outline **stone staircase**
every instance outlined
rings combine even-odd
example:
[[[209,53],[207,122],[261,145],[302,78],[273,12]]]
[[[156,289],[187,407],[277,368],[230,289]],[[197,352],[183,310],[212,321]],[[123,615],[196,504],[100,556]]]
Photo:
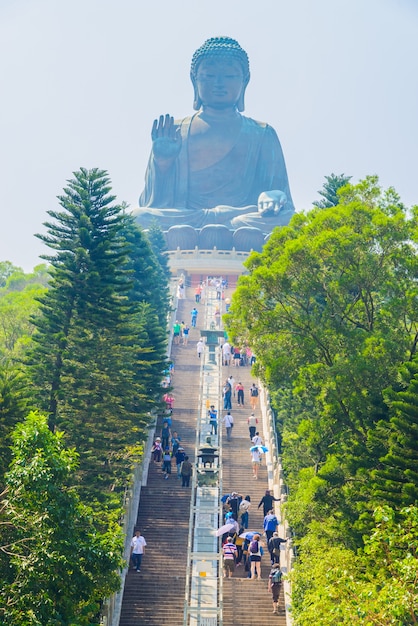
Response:
[[[243,496],[250,495],[252,505],[249,514],[249,530],[263,531],[263,509],[257,507],[268,486],[266,465],[264,457],[259,473],[258,481],[252,477],[252,468],[249,449],[251,445],[247,420],[252,411],[250,406],[248,389],[255,380],[251,376],[250,367],[223,367],[223,380],[232,374],[236,382],[242,382],[245,389],[244,407],[238,405],[233,397],[231,414],[235,417],[231,443],[223,436],[222,464],[223,492],[228,493],[235,491]],[[270,557],[263,540],[264,554],[262,560],[262,580],[249,580],[242,564],[236,568],[233,578],[225,578],[223,588],[223,626],[263,626],[274,623],[278,626],[286,625],[282,590],[279,614],[273,615],[271,596],[267,588],[270,569]],[[261,416],[258,404],[255,413],[259,420],[260,432],[262,436]]]
[[[171,478],[165,480],[160,467],[151,461],[147,486],[142,487],[136,527],[140,529],[147,543],[140,574],[130,568],[126,578],[119,626],[160,626],[165,623],[175,626],[183,626],[187,546],[188,541],[191,489],[181,487],[181,481],[176,478],[176,471],[174,461]],[[231,367],[223,367],[223,380],[232,374],[236,382],[240,381],[244,384],[246,405],[240,408],[233,399],[232,412],[235,419],[232,440],[229,444],[224,435],[222,465],[224,494],[234,491],[251,496],[250,529],[262,531],[263,513],[257,506],[268,485],[265,462],[257,481],[253,479],[249,449],[251,444],[246,420],[251,411],[248,399],[248,388],[253,381],[249,367]],[[172,357],[175,367],[173,378],[173,394],[175,398],[172,430],[176,430],[181,437],[183,447],[193,463],[196,433],[196,418],[199,410],[200,362],[196,353],[196,343],[200,335],[199,330],[204,324],[204,305],[200,303],[197,328],[190,328],[189,342],[187,346],[173,344]],[[269,568],[269,555],[267,550],[262,562],[262,580],[248,580],[243,565],[237,568],[232,579],[223,579],[223,626],[264,626],[273,622],[281,626],[286,624],[282,597],[279,615],[272,615],[271,595],[266,591]],[[189,288],[190,297],[178,302],[177,318],[190,324],[190,312],[194,305],[193,289]],[[157,423],[157,435],[161,428],[162,420],[161,416]]]
[[[150,462],[147,487],[142,487],[136,527],[140,529],[147,542],[146,552],[143,558],[140,573],[131,568],[126,578],[119,626],[156,626],[167,622],[171,626],[181,626],[183,622],[184,600],[191,492],[190,488],[181,488],[181,481],[176,476],[176,467],[173,460],[171,477],[166,481],[159,465]],[[199,336],[200,319],[197,328],[190,328],[189,342],[187,346],[173,344],[171,357],[174,363],[173,385],[174,407],[172,418],[172,430],[176,430],[180,436],[182,445],[193,463],[195,449],[197,405],[199,395],[200,363],[196,353],[196,343]],[[192,299],[178,301],[177,319],[190,323],[190,312],[193,307]],[[163,418],[159,416],[156,430],[157,436],[161,431]]]

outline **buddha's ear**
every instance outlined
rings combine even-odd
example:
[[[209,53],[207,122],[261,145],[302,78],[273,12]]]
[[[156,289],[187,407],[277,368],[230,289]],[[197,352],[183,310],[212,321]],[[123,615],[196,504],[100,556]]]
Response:
[[[248,73],[248,76],[244,79],[244,83],[239,97],[237,103],[237,109],[239,112],[243,112],[245,110],[245,106],[244,99],[246,88],[248,84],[250,79],[250,75]]]
[[[201,108],[202,104],[202,102],[199,95],[196,81],[193,75],[191,75],[191,78],[194,90],[193,108],[197,111]]]

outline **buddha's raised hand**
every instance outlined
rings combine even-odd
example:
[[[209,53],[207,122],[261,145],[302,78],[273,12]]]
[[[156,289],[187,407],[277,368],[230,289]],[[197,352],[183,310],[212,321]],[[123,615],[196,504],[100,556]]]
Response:
[[[155,161],[172,161],[177,157],[180,151],[182,142],[179,130],[174,123],[174,118],[168,114],[164,115],[160,115],[158,119],[154,120],[151,135],[153,143],[153,153]]]

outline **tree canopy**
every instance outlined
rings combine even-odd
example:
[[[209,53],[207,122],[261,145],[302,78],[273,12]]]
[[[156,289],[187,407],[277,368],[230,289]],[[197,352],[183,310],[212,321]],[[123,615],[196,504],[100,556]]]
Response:
[[[59,197],[62,211],[48,211],[51,220],[45,224],[47,233],[38,237],[56,254],[44,256],[51,264],[49,289],[41,299],[40,314],[33,322],[36,327],[30,359],[34,394],[42,411],[48,412],[51,431],[58,427],[64,430],[70,444],[75,446],[80,456],[79,487],[89,491],[88,499],[98,498],[104,508],[104,501],[120,503],[119,491],[124,489],[134,460],[139,458],[144,431],[150,420],[150,411],[160,400],[160,384],[166,360],[166,340],[164,318],[166,284],[157,262],[144,237],[121,205],[116,204],[106,171],[80,169]]]
[[[305,547],[324,537],[326,547],[339,546],[342,563],[358,550],[363,550],[365,539],[372,532],[374,509],[378,506],[393,506],[395,516],[402,506],[416,506],[416,490],[412,486],[417,477],[416,434],[416,384],[415,375],[418,332],[417,281],[418,273],[416,211],[410,215],[393,189],[383,190],[373,175],[356,185],[346,184],[339,192],[336,206],[315,209],[305,214],[296,214],[289,225],[275,230],[261,252],[252,254],[247,262],[248,275],[241,277],[226,322],[229,334],[240,343],[248,342],[257,356],[255,370],[268,386],[276,409],[282,447],[282,458],[290,493],[286,507],[288,518],[300,547],[300,562],[312,565]],[[398,373],[404,363],[410,364],[407,387],[399,388]],[[300,591],[308,584],[307,570],[300,569],[298,582]],[[319,594],[312,609],[320,610]]]
[[[349,183],[351,176],[347,176],[344,174],[338,175],[332,174],[325,177],[326,181],[323,186],[322,190],[318,191],[319,195],[322,196],[321,200],[313,202],[313,206],[320,208],[327,208],[339,205],[339,190]]]
[[[101,599],[109,595],[119,587],[118,569],[121,565],[122,532],[114,523],[104,532],[98,532],[92,521],[91,511],[82,504],[71,486],[71,475],[77,469],[78,457],[76,450],[65,448],[63,432],[52,433],[48,427],[46,417],[33,412],[13,431],[12,462],[6,477],[7,488],[1,500],[0,529],[2,571],[4,575],[0,592],[0,622],[5,625],[50,626],[90,625],[98,613]]]

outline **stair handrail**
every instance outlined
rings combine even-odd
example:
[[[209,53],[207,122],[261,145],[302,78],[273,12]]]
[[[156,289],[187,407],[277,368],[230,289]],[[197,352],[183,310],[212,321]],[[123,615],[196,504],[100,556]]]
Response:
[[[197,461],[192,478],[191,502],[189,524],[189,534],[187,548],[187,560],[183,626],[189,626],[191,618],[193,623],[206,624],[210,626],[222,626],[222,579],[219,575],[220,555],[218,551],[208,553],[198,552],[196,556],[193,551],[195,523],[197,510],[196,504],[197,498],[198,480]],[[192,606],[193,564],[197,557],[217,562],[216,582],[217,596],[217,601],[213,607]],[[206,370],[213,371],[214,362],[209,360],[208,350],[204,350],[201,360],[200,369],[200,385],[195,446],[195,458],[197,459],[202,440],[205,435],[203,429],[207,424],[207,403],[209,399],[209,384],[205,378]],[[208,329],[210,325],[209,317],[211,308],[208,303],[211,301],[208,280],[205,300],[204,323]],[[221,375],[220,362],[218,353],[217,379],[215,382],[218,398],[219,394]],[[217,468],[217,475],[218,493],[221,486],[221,463]],[[218,450],[220,450],[221,428],[218,428]],[[199,587],[197,577],[195,582],[195,588]],[[221,510],[219,505],[218,520]]]

